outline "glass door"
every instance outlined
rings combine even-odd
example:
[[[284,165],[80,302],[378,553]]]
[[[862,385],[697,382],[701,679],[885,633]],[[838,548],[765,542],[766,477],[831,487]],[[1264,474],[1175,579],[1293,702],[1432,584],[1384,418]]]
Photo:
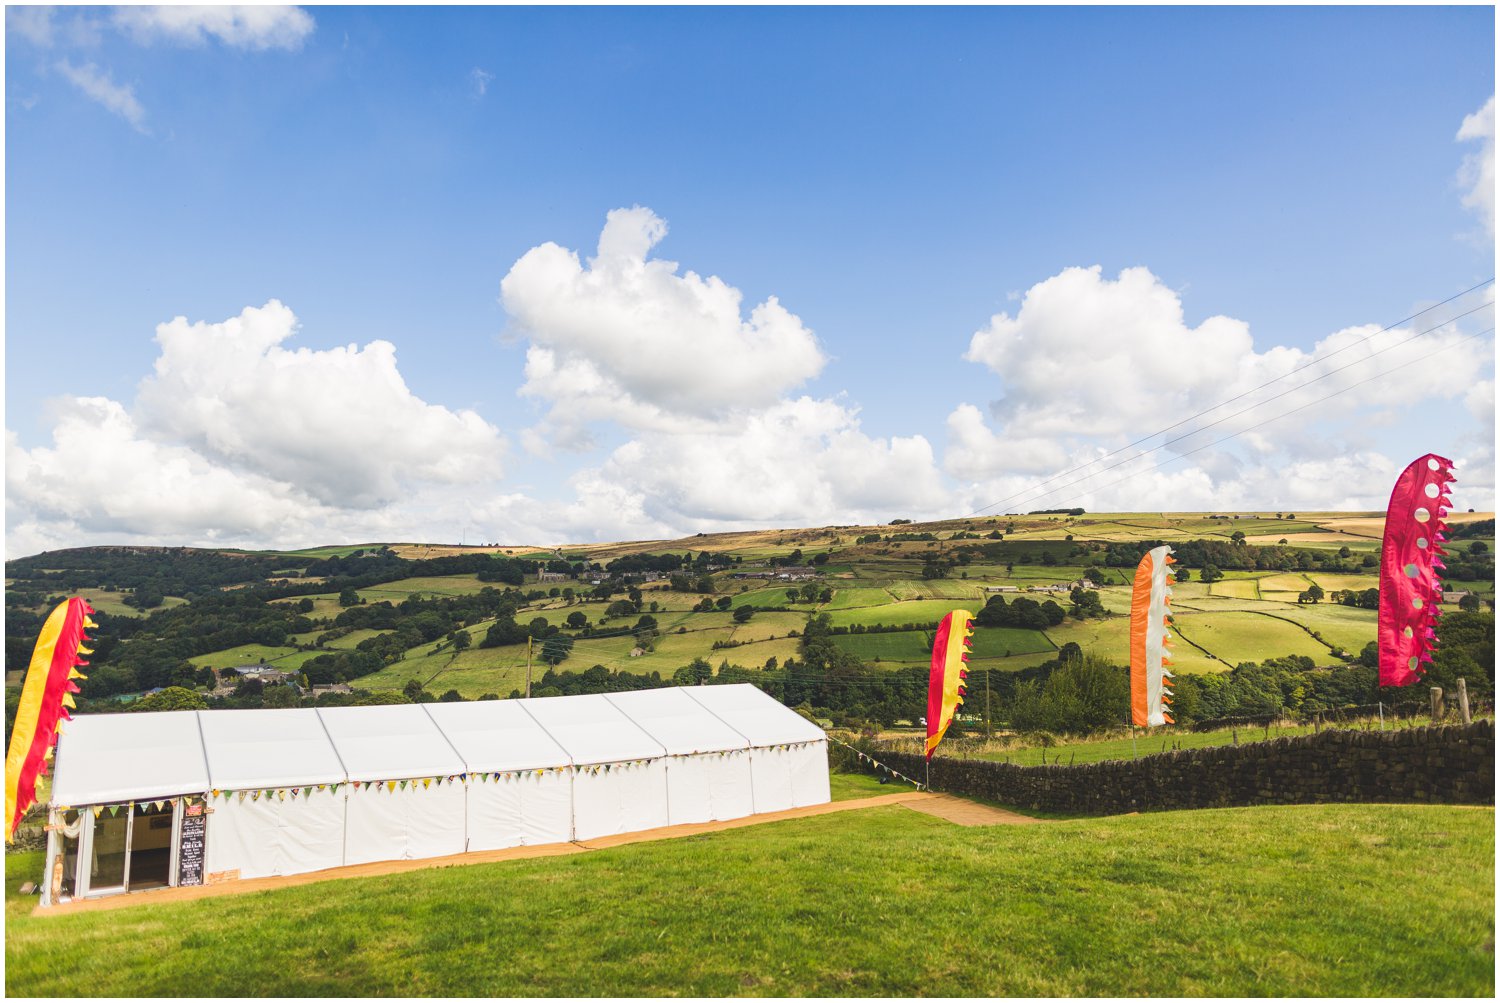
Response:
[[[92,895],[124,890],[128,875],[128,852],[132,813],[123,807],[114,815],[107,809],[94,819],[91,859],[87,892]]]

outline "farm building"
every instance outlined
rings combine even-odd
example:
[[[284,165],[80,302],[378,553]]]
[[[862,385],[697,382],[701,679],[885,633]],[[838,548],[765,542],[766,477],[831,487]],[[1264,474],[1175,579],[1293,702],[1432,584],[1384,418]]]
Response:
[[[44,904],[165,887],[302,873],[355,864],[565,842],[692,822],[729,819],[829,801],[826,738],[822,730],[747,683],[523,700],[311,709],[194,711],[81,716],[70,723],[59,741],[51,795]]]

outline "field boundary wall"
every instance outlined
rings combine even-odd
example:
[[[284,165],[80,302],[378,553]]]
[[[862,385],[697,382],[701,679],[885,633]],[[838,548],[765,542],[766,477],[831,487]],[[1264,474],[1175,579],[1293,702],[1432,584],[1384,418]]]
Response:
[[[1205,808],[1268,804],[1367,802],[1495,804],[1494,722],[1486,721],[1465,725],[1378,731],[1328,729],[1319,734],[1147,755],[1135,760],[1117,760],[1078,765],[1025,766],[983,760],[934,757],[929,779],[932,790],[981,798],[1011,806],[1064,813],[1111,814],[1148,810]],[[923,757],[914,754],[878,751],[873,754],[889,767],[916,778],[923,777]],[[869,768],[847,753],[851,768]]]

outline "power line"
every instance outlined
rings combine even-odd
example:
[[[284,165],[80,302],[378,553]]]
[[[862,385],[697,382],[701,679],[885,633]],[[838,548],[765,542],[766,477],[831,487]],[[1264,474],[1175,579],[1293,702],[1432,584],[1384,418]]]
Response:
[[[1119,453],[1132,448],[1270,386],[1301,371],[1360,345],[1409,321],[1446,305],[1494,282],[1494,276],[1451,297],[1386,326],[1333,352],[1311,359],[1306,363],[1282,375],[1216,404],[1076,467],[1059,473],[1030,487],[970,513],[969,517],[973,517],[1022,497],[1034,490],[1060,478],[1076,473]]]
[[[1202,450],[1207,449],[1328,400],[1361,386],[1397,372],[1407,367],[1401,366],[1377,374],[1327,395],[1272,417],[1209,443],[1184,452],[1153,466],[1128,474],[1124,477],[1089,490],[1101,490],[1124,482],[1171,464]],[[1434,357],[1494,331],[1494,326],[1477,332],[1432,353],[1429,358]],[[1032,499],[1032,503],[1071,486],[1073,482]],[[1144,453],[1130,459],[1136,459],[1150,454]]]
[[[1244,415],[1274,401],[1303,389],[1340,372],[1362,364],[1377,356],[1393,349],[1407,345],[1419,338],[1448,326],[1453,321],[1493,305],[1494,301],[1490,300],[1483,304],[1440,324],[1372,353],[1362,358],[1298,385],[1290,388],[1264,400],[1248,406],[1238,411],[1203,425],[1186,434],[1175,437],[1149,449],[1087,474],[1082,477],[1059,486],[1050,491],[1034,497],[1027,500],[1026,504],[1032,504],[1041,498],[1044,498],[1055,492],[1080,483],[1105,472],[1119,467],[1166,448],[1176,443],[1185,441],[1205,430],[1237,417]],[[1080,469],[1102,461],[1115,453],[1110,453],[1077,469]],[[1039,484],[1020,493],[1012,498],[1023,496],[1043,485]],[[1331,396],[1335,396],[1340,393],[1363,384],[1357,382]],[[1454,344],[1460,344],[1472,338],[1466,338]],[[1179,426],[1186,422],[1178,422]],[[1048,480],[1058,479],[1055,477]],[[1329,399],[1325,397],[1320,400]],[[1116,449],[1115,454],[1120,451]],[[1445,348],[1438,351],[1445,351]]]

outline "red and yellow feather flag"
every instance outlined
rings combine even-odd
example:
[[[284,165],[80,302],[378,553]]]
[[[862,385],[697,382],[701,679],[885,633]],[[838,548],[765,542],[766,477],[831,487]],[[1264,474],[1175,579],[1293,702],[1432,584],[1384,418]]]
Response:
[[[78,656],[92,653],[83,630],[97,626],[88,616],[95,611],[81,598],[74,597],[54,608],[42,627],[25,679],[8,750],[6,765],[6,840],[12,842],[20,819],[35,801],[37,780],[46,770],[46,762],[51,756],[61,721],[71,719],[67,710],[75,706],[71,695],[80,691],[74,680],[87,678],[77,669],[88,664]]]
[[[1171,704],[1170,684],[1166,681],[1173,675],[1165,667],[1170,664],[1171,589],[1169,565],[1175,563],[1170,546],[1159,546],[1149,551],[1140,562],[1133,582],[1130,633],[1130,664],[1132,720],[1134,725],[1144,727],[1175,723],[1166,710]]]
[[[930,673],[927,721],[926,756],[929,760],[951,724],[957,709],[966,693],[962,685],[967,677],[966,664],[972,644],[972,615],[966,610],[954,610],[943,619],[935,635]]]

